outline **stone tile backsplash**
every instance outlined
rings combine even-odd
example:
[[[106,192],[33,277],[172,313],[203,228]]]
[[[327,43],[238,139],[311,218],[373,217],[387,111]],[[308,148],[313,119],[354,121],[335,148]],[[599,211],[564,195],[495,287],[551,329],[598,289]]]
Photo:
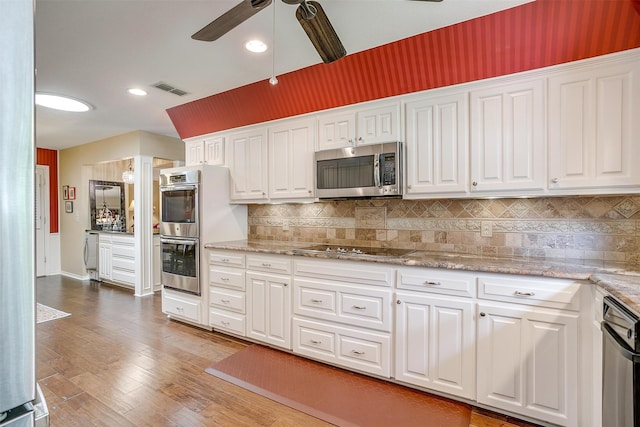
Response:
[[[323,202],[305,204],[249,205],[249,240],[321,243],[350,246],[391,247],[485,255],[582,259],[614,261],[640,264],[640,195],[625,196],[592,196],[547,198],[402,200],[356,200]],[[483,222],[492,229],[491,237],[482,237],[480,231]]]

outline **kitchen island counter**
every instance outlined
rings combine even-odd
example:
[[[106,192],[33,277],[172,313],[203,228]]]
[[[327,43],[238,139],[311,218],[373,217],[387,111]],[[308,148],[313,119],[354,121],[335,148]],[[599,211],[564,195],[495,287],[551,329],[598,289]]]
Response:
[[[356,261],[376,262],[395,265],[456,270],[572,279],[579,280],[588,280],[621,299],[635,311],[640,313],[640,266],[622,263],[598,260],[555,259],[515,257],[495,257],[467,254],[415,250],[401,256],[386,256],[346,253],[327,252],[307,249],[314,244],[306,242],[276,242],[240,240],[226,242],[206,243],[205,248],[274,254],[303,256],[328,259],[340,259]]]

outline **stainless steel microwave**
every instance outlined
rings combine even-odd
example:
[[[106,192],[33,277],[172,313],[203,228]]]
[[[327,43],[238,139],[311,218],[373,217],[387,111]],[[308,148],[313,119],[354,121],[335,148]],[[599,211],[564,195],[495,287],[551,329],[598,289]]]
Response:
[[[402,197],[403,155],[402,142],[392,142],[390,143],[377,144],[320,151],[315,153],[316,171],[315,196],[321,199],[331,199],[369,197]]]

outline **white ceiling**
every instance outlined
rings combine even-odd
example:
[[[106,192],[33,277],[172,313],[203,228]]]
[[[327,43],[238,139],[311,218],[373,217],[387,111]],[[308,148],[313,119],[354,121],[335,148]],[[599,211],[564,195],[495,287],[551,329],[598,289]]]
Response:
[[[274,4],[276,9],[275,64],[276,75],[322,62],[295,17],[295,7],[278,0],[215,42],[194,41],[189,36],[237,4],[241,0],[37,0],[35,25],[36,47],[36,91],[63,94],[85,100],[95,107],[88,113],[67,113],[36,107],[36,145],[43,148],[60,149],[95,141],[135,130],[141,130],[177,137],[177,133],[166,113],[165,109],[271,77],[272,51],[261,54],[251,54],[243,50],[244,41],[256,35],[271,42]],[[441,3],[403,0],[319,0],[349,54],[532,1],[528,0],[445,0]],[[180,97],[149,86],[161,80],[189,93]],[[125,90],[131,87],[144,87],[149,95],[142,98],[129,95]]]

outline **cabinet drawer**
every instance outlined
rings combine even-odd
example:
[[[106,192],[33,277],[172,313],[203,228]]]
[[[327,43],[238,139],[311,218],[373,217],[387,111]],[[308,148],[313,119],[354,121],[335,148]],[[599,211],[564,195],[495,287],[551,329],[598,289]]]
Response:
[[[165,314],[174,315],[200,324],[200,309],[201,305],[200,301],[191,300],[171,294],[168,294],[167,291],[163,291],[163,296],[162,301],[163,311]]]
[[[209,283],[218,286],[238,290],[245,290],[245,270],[239,269],[227,268],[216,266],[209,265]]]
[[[111,277],[112,280],[131,285],[131,286],[135,286],[135,272],[131,270],[122,270],[115,268],[112,268]]]
[[[247,269],[283,274],[290,274],[292,270],[290,257],[284,256],[278,257],[276,256],[247,255]]]
[[[337,284],[333,282],[309,279],[295,279],[294,284],[294,313],[299,315],[346,324],[346,325],[364,327],[390,332],[392,311],[391,302],[391,290],[376,287],[358,286],[347,284]]]
[[[415,291],[451,295],[469,297],[475,297],[475,276],[470,274],[449,272],[432,269],[426,269],[416,268],[414,269],[399,269],[397,273],[397,288]]]
[[[365,263],[351,262],[342,260],[338,261],[331,261],[306,259],[304,260],[295,260],[294,265],[294,275],[299,276],[315,277],[322,279],[344,282],[365,284],[388,287],[393,285],[394,279],[394,269],[389,267],[383,267],[369,263]]]
[[[293,352],[333,364],[384,377],[390,377],[391,345],[390,335],[371,331],[366,331],[356,328],[349,328],[327,323],[293,317]]]
[[[116,245],[116,243],[112,244],[112,256],[116,257],[128,258],[132,260],[135,260],[135,248],[132,246],[120,245]]]
[[[513,303],[555,308],[577,310],[579,309],[579,299],[576,295],[581,285],[577,281],[526,277],[514,279],[498,275],[483,275],[478,277],[478,297],[484,299],[509,302]]]
[[[244,337],[245,333],[246,315],[222,311],[216,309],[210,308],[209,313],[209,324],[214,330],[225,331]]]
[[[233,290],[222,289],[211,287],[209,294],[209,302],[210,306],[217,307],[222,309],[234,311],[243,314],[245,313],[245,294],[242,292],[233,291]]]
[[[209,253],[208,260],[210,264],[225,265],[236,267],[245,267],[245,254],[232,252],[220,251],[210,251]]]

